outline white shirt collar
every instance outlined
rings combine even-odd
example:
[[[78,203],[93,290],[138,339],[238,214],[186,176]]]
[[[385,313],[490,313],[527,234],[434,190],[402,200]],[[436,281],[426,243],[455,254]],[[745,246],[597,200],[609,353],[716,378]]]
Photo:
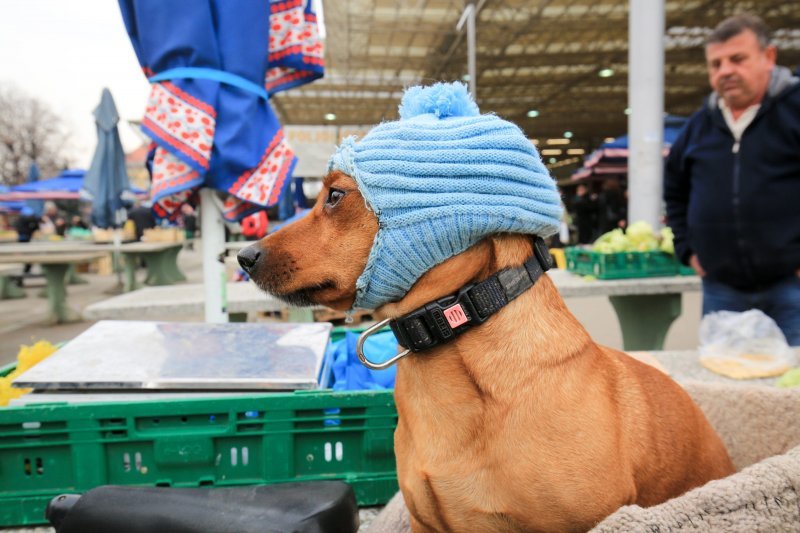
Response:
[[[721,110],[726,123],[737,142],[741,140],[742,134],[754,119],[760,107],[760,102],[750,106],[735,120],[731,110],[722,97],[718,98],[718,105]]]

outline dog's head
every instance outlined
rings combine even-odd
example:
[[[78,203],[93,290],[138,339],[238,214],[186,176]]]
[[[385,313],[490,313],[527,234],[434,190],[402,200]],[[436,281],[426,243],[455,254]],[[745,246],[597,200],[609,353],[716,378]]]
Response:
[[[346,139],[330,160],[324,188],[311,214],[240,253],[240,262],[262,288],[296,304],[318,303],[339,309],[350,307],[373,309],[402,298],[425,272],[489,236],[503,232],[548,236],[557,232],[562,206],[554,183],[533,145],[517,126],[490,114],[482,116],[462,83],[410,88],[400,104],[400,121],[381,123],[360,140]]]
[[[324,178],[323,187],[311,213],[239,252],[238,261],[259,287],[294,305],[321,304],[335,309],[344,310],[351,308],[356,298],[356,281],[364,270],[378,227],[378,222],[374,213],[367,208],[354,179],[339,171],[332,171]]]

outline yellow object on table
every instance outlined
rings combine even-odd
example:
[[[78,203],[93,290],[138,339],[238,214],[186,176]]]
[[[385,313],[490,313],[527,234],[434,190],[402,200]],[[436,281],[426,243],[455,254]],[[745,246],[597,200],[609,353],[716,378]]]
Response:
[[[185,239],[185,235],[182,229],[174,227],[170,227],[168,228],[159,228],[145,229],[143,233],[142,242],[181,242]]]
[[[12,388],[11,384],[14,379],[49,356],[57,350],[57,347],[45,340],[41,340],[31,346],[22,345],[17,357],[18,361],[15,370],[6,376],[0,378],[0,406],[7,406],[10,400],[17,398],[31,391],[31,389]]]
[[[121,230],[106,229],[95,227],[92,228],[92,237],[95,243],[113,243],[115,231],[119,231],[120,238],[121,242],[127,242],[135,240],[136,236],[135,231],[135,226],[132,221],[127,221]]]
[[[781,376],[792,367],[773,355],[762,353],[739,353],[741,354],[716,356],[710,355],[700,357],[700,363],[709,370],[718,374],[735,379],[747,379],[764,378]]]
[[[566,269],[566,260],[564,250],[561,248],[551,248],[550,252],[553,259],[557,268],[562,269]]]

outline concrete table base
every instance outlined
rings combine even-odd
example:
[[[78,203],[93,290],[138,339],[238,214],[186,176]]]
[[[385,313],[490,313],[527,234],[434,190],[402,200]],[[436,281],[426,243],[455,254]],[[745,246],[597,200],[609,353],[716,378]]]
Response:
[[[647,295],[639,295],[609,296],[609,299],[615,310],[621,327],[623,339],[623,349],[628,350],[662,350],[665,338],[671,324],[681,313],[681,294],[651,294]]]
[[[165,267],[168,273],[169,277],[177,282],[180,281],[187,281],[187,277],[179,270],[177,259],[182,247],[176,247],[164,251],[167,258]]]
[[[180,250],[179,246],[178,247],[156,252],[140,252],[138,256],[142,257],[147,267],[147,275],[145,281],[147,285],[157,286],[170,285],[180,281],[187,281],[186,277],[179,269],[177,265],[177,257]]]
[[[47,281],[47,295],[49,306],[49,314],[47,320],[48,325],[63,323],[77,322],[82,320],[80,313],[66,304],[66,284],[67,272],[72,265],[60,264],[43,264],[42,269]]]
[[[17,285],[10,276],[0,275],[0,299],[11,299],[24,298],[26,295],[24,291],[20,288]]]
[[[136,290],[141,286],[136,279],[136,271],[139,261],[139,255],[136,253],[124,253],[122,262],[124,266],[123,288],[124,292],[130,292]]]
[[[88,284],[89,282],[87,279],[80,277],[77,273],[75,265],[70,265],[66,275],[66,280],[69,285],[73,285]]]
[[[173,247],[168,249],[155,251],[122,251],[125,274],[124,279],[124,292],[130,292],[142,287],[136,278],[136,269],[142,260],[148,269],[144,283],[148,285],[157,286],[171,285],[178,282],[187,280],[186,276],[181,272],[177,264],[177,257],[181,249],[180,247]]]
[[[53,253],[37,252],[34,249],[34,253],[14,253],[0,254],[0,263],[7,264],[13,263],[32,264],[39,264],[47,282],[46,292],[49,305],[47,324],[69,323],[82,320],[81,314],[67,305],[67,294],[66,287],[68,275],[71,266],[92,262],[105,256],[103,252],[90,251],[86,253]]]

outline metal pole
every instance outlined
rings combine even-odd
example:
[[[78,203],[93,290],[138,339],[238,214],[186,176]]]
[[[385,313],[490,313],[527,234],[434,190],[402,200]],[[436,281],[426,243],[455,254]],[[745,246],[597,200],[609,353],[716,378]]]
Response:
[[[227,301],[225,271],[224,266],[218,259],[224,251],[225,241],[224,222],[213,190],[203,187],[200,191],[201,203],[201,228],[204,290],[205,294],[205,321],[209,323],[228,323]]]
[[[630,0],[629,7],[629,100],[630,114],[628,120],[629,146],[628,173],[628,186],[629,200],[628,223],[641,220],[649,223],[656,229],[661,226],[663,169],[664,51],[664,0]]]
[[[456,26],[456,31],[461,32],[465,21],[467,25],[468,64],[469,89],[473,98],[477,103],[476,84],[476,36],[475,29],[476,7],[474,1],[470,1],[466,6]]]
[[[467,30],[468,52],[468,71],[470,92],[473,98],[473,100],[477,102],[476,82],[476,37],[475,20],[476,14],[474,2],[472,3],[467,6],[468,13],[467,18]]]

